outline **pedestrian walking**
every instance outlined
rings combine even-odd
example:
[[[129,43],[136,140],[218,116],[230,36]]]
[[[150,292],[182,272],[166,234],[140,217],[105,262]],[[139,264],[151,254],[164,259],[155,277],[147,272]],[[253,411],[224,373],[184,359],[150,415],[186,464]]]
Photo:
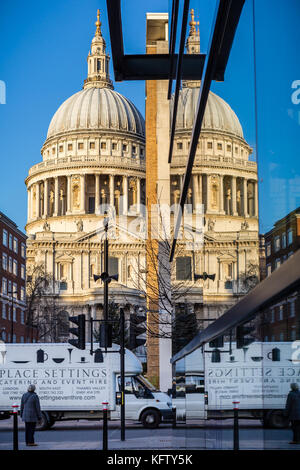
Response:
[[[36,423],[41,420],[41,412],[39,398],[35,391],[35,385],[29,385],[27,393],[23,394],[21,401],[20,415],[22,419],[25,423],[25,438],[27,446],[35,446],[39,445],[34,442],[34,435]]]
[[[293,432],[293,441],[290,442],[290,444],[300,444],[300,394],[299,387],[297,383],[293,383],[289,385],[291,389],[287,397],[286,404],[286,413],[288,418],[291,423],[292,428]]]

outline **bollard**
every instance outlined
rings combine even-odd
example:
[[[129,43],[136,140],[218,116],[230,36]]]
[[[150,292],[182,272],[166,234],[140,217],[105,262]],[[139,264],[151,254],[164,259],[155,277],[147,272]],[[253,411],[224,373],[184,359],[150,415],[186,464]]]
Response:
[[[18,450],[18,410],[19,406],[16,404],[14,404],[13,406],[12,404],[13,423],[13,450],[16,451]]]
[[[108,411],[108,402],[102,402],[103,410],[103,450],[107,450],[108,448],[108,415],[107,417]]]
[[[176,428],[176,407],[172,407],[173,418],[172,423],[172,428]]]
[[[234,442],[233,450],[237,451],[238,449],[239,451],[239,430],[238,411],[238,406],[240,402],[238,401],[233,401],[234,419],[234,426],[233,430],[234,434],[233,436]]]

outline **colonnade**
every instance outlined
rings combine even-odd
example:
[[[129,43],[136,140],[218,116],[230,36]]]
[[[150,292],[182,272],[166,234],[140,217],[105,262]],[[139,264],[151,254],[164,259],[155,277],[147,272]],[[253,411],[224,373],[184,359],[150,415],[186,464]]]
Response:
[[[220,174],[192,174],[191,182],[188,191],[186,203],[191,205],[195,212],[197,204],[204,204],[204,213],[213,213],[249,217],[249,216],[258,217],[258,193],[257,180],[249,178]],[[178,204],[181,191],[183,184],[184,175],[171,175],[171,204]]]
[[[77,175],[57,176],[51,178],[46,178],[39,181],[28,186],[28,220],[66,215],[73,214],[89,214],[98,212],[101,205],[114,205],[117,215],[122,214],[126,215],[131,211],[133,206],[135,206],[134,213],[140,213],[140,204],[144,202],[145,186],[145,182],[144,178],[134,176],[120,175],[90,174],[81,174]]]

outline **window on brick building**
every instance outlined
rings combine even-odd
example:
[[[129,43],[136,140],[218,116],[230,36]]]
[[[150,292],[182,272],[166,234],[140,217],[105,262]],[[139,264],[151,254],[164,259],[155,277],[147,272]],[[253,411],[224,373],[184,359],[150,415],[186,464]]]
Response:
[[[13,238],[12,234],[9,234],[9,249],[12,250],[13,250]]]
[[[7,295],[7,280],[6,278],[2,278],[2,294]]]
[[[13,263],[13,273],[16,277],[18,274],[18,264],[17,260],[14,260]]]
[[[289,245],[293,243],[293,230],[291,229],[289,229],[287,233],[288,242],[288,246]]]
[[[276,236],[274,239],[274,248],[275,252],[279,251],[280,249],[280,236]]]
[[[18,239],[16,238],[14,238],[14,244],[13,249],[16,254],[18,254]]]
[[[282,233],[282,248],[286,248],[286,233],[284,233],[286,232]]]
[[[296,316],[295,315],[295,300],[291,301],[290,301],[289,307],[290,305],[290,312],[289,316],[292,317]]]
[[[4,303],[2,303],[2,318],[5,319],[7,318],[6,304]]]
[[[21,243],[21,254],[22,258],[24,258],[25,260],[26,254],[26,245],[23,243]]]
[[[266,244],[266,249],[265,247],[266,251],[266,256],[270,256],[271,254],[271,243],[269,242],[267,243]]]
[[[3,245],[7,247],[8,245],[8,232],[4,229],[3,228],[3,232],[2,241]]]
[[[6,253],[3,253],[2,256],[2,269],[6,271],[7,271],[8,267],[8,258]]]

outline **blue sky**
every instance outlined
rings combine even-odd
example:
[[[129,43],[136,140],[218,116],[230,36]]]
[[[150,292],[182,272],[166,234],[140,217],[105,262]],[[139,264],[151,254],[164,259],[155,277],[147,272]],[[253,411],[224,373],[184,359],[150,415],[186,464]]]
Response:
[[[87,70],[86,59],[94,32],[97,7],[101,10],[102,32],[110,49],[105,0],[40,0],[16,1],[2,0],[0,4],[0,36],[1,50],[0,79],[6,83],[6,104],[0,104],[1,172],[0,199],[0,210],[10,217],[23,229],[26,222],[27,210],[27,198],[24,180],[30,167],[41,160],[40,150],[43,144],[51,118],[61,103],[74,93],[81,89]],[[300,30],[298,23],[300,8],[298,0],[256,0],[257,86],[258,110],[258,152],[261,232],[267,231],[275,221],[300,204],[300,174],[299,141],[300,106],[292,103],[292,81],[300,80],[299,59]],[[228,102],[237,114],[244,129],[244,135],[256,155],[257,144],[255,128],[252,0],[246,1],[228,65],[224,83],[214,83],[212,89]],[[159,0],[144,1],[126,0],[123,15],[123,27],[126,53],[145,53],[145,20],[147,11],[169,11],[170,2]],[[206,52],[216,0],[191,1],[200,24],[201,50]],[[133,101],[144,115],[145,82],[124,82],[116,84],[116,89]]]

